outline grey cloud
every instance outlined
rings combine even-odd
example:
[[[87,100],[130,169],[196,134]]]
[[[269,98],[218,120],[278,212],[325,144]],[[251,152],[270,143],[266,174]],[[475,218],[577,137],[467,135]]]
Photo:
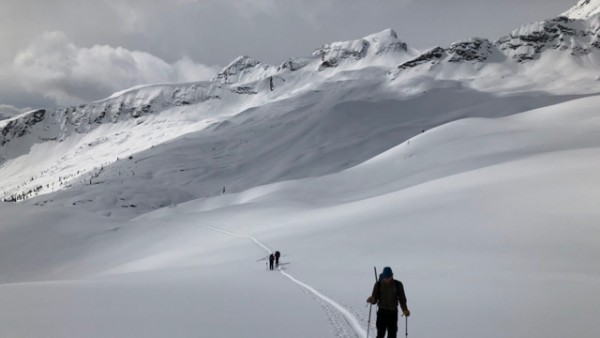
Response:
[[[63,32],[46,32],[25,49],[19,51],[13,61],[13,72],[18,75],[19,83],[25,90],[38,93],[53,100],[56,104],[62,106],[76,104],[105,97],[117,91],[140,84],[208,80],[218,69],[195,63],[188,58],[183,58],[173,63],[169,63],[149,53],[129,50],[121,47],[113,47],[105,45],[95,45],[89,48],[79,47],[70,41]]]
[[[26,109],[24,110],[13,106],[12,105],[0,104],[0,120],[7,119],[22,113],[30,109]]]

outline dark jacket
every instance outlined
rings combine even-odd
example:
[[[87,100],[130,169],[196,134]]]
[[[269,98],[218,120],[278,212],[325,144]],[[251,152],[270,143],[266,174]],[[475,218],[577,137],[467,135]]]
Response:
[[[403,311],[407,310],[407,301],[404,290],[403,285],[400,281],[393,279],[390,283],[386,283],[382,281],[376,282],[373,289],[372,296],[378,304],[379,309],[397,311],[399,303]]]

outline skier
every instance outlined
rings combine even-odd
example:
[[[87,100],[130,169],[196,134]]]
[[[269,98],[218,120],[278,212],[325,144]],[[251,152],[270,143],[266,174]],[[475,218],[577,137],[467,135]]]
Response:
[[[279,259],[281,255],[279,251],[276,251],[275,254],[275,261],[276,267],[279,267]]]
[[[393,278],[393,273],[391,267],[385,267],[380,275],[380,279],[375,284],[373,288],[372,294],[366,301],[371,304],[378,304],[378,308],[376,324],[377,330],[377,338],[384,338],[387,330],[387,338],[396,338],[398,326],[398,303],[400,305],[403,315],[407,317],[411,315],[407,307],[403,284]]]
[[[269,256],[269,269],[272,270],[274,269],[274,261],[275,259],[274,254],[271,253]]]

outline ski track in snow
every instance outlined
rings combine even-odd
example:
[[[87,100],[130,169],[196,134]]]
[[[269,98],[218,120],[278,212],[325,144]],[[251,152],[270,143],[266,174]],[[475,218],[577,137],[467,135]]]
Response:
[[[310,293],[316,300],[320,302],[328,316],[330,321],[336,332],[336,336],[341,337],[350,337],[344,328],[344,326],[333,312],[332,308],[336,310],[343,318],[347,324],[351,327],[354,332],[355,336],[361,338],[366,337],[366,332],[361,325],[359,320],[347,309],[311,286],[299,280],[278,267],[277,270],[284,276]],[[267,253],[271,254],[272,250],[266,245],[253,236],[226,231],[200,222],[193,222],[201,227],[228,235],[237,237],[250,239],[256,244],[264,249]]]

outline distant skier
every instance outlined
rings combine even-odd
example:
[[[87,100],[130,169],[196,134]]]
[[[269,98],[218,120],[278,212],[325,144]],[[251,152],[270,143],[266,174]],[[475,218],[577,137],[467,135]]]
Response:
[[[403,315],[407,317],[411,315],[407,307],[403,284],[399,281],[393,279],[393,273],[391,267],[385,267],[380,275],[380,280],[376,282],[373,288],[372,294],[366,301],[371,304],[378,304],[378,308],[376,325],[377,329],[377,338],[384,338],[387,330],[387,338],[396,338],[398,326],[398,303],[400,305]]]
[[[270,91],[273,91],[274,89],[273,78],[271,75],[269,78]]]
[[[274,269],[274,263],[275,257],[273,253],[272,252],[269,256],[269,269],[272,270]]]
[[[275,254],[275,261],[276,267],[279,267],[279,259],[281,255],[279,251],[276,251]]]

